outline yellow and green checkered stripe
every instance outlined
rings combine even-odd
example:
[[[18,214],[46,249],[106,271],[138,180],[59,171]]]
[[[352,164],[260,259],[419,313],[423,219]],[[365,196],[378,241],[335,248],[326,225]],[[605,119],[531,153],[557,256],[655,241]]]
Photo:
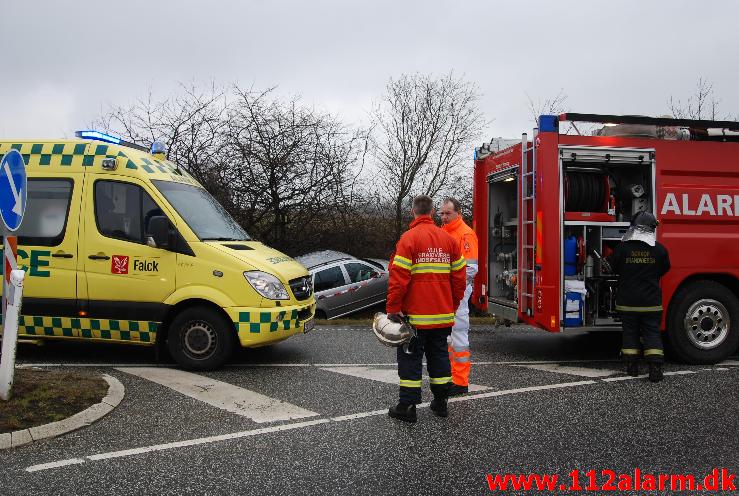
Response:
[[[22,315],[19,320],[19,335],[28,336],[83,338],[144,343],[154,343],[156,339],[156,334],[160,324],[156,322],[109,319],[100,319],[68,317],[31,316]]]
[[[234,322],[237,332],[255,334],[276,332],[282,330],[284,331],[298,328],[300,324],[299,317],[299,313],[310,308],[309,306],[304,308],[289,310],[277,310],[243,311],[239,312],[238,322]]]
[[[45,143],[0,143],[0,159],[11,149],[18,150],[22,155],[26,166],[43,168],[48,167],[90,167],[100,164],[103,158],[119,158],[126,168],[135,170],[140,168],[149,174],[158,172],[169,174],[176,173],[176,168],[171,162],[145,157],[131,157],[117,146],[91,141],[93,142]],[[191,177],[186,172],[180,169],[179,174]]]

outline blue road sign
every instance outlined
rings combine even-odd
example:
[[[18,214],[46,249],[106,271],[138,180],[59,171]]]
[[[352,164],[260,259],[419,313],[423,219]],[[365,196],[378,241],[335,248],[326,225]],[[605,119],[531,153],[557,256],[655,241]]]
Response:
[[[17,150],[13,149],[6,154],[0,163],[0,216],[6,228],[11,231],[15,231],[20,227],[26,207],[27,199],[27,182],[25,166],[22,155]]]

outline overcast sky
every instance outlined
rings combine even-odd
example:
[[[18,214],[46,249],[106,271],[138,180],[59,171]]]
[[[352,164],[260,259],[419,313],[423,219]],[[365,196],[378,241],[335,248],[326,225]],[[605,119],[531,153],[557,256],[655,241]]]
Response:
[[[516,137],[532,126],[526,94],[535,99],[552,97],[564,88],[570,110],[577,112],[658,115],[667,113],[669,95],[685,98],[693,91],[699,75],[713,82],[722,109],[733,116],[739,114],[739,2],[733,1],[489,1],[333,0],[257,1],[125,0],[119,1],[3,0],[0,10],[0,71],[0,135],[2,139],[68,137],[94,120],[109,105],[126,105],[151,91],[162,97],[176,91],[179,82],[255,85],[258,89],[277,85],[280,95],[300,94],[308,102],[339,115],[350,123],[361,122],[389,78],[410,72],[442,74],[451,70],[477,84],[483,97],[480,108],[490,122],[484,137]]]

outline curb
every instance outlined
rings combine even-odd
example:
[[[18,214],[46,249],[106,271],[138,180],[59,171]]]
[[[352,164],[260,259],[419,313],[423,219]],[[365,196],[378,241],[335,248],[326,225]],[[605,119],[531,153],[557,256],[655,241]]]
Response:
[[[0,434],[0,450],[19,446],[44,439],[58,436],[89,425],[111,412],[123,399],[125,392],[124,387],[120,381],[112,376],[103,373],[103,378],[109,385],[107,395],[98,403],[63,420],[13,432]]]

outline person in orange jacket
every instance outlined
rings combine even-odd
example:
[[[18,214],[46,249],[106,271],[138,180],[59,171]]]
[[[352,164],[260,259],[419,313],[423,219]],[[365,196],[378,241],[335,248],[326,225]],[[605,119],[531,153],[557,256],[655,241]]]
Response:
[[[445,418],[448,414],[447,400],[451,378],[451,367],[447,355],[446,344],[454,319],[455,311],[464,294],[466,278],[465,273],[466,262],[457,243],[433,222],[433,203],[430,197],[422,195],[414,198],[413,203],[414,220],[398,242],[389,270],[390,274],[386,309],[389,319],[395,322],[402,322],[403,318],[418,330],[418,335],[406,352],[401,346],[397,352],[398,372],[400,380],[398,405],[389,409],[390,417],[408,422],[417,422],[416,404],[421,403],[422,359],[425,353],[433,400],[430,408],[435,415]]]
[[[474,278],[478,271],[478,240],[475,232],[465,224],[461,214],[461,204],[457,199],[450,197],[443,201],[440,211],[440,215],[442,222],[442,228],[455,239],[466,261],[466,287],[463,299],[457,310],[454,324],[448,343],[449,358],[451,362],[452,374],[452,384],[450,388],[450,396],[468,393],[471,360],[469,342],[469,310],[468,301],[472,292],[472,285]]]

